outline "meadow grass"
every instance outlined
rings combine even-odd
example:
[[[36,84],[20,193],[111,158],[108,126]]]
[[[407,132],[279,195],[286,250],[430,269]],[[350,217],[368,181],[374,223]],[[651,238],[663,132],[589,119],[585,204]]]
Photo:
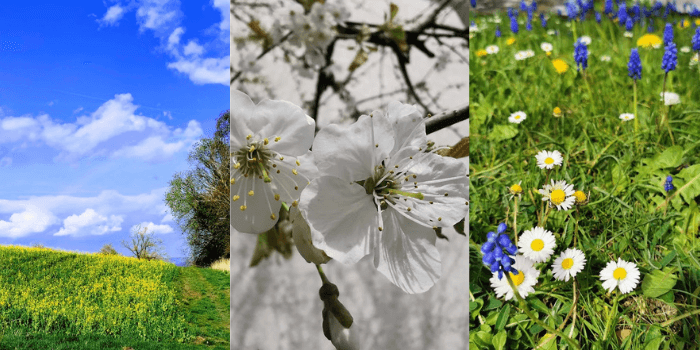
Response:
[[[668,75],[666,90],[678,93],[682,102],[669,109],[660,98],[665,72],[660,68],[664,49],[639,49],[642,63],[642,79],[637,81],[637,104],[635,109],[634,87],[627,68],[631,50],[648,28],[635,25],[632,38],[623,37],[625,29],[605,16],[598,25],[591,12],[583,23],[552,15],[545,30],[536,14],[532,31],[526,31],[523,24],[515,36],[509,29],[509,18],[500,12],[502,37],[496,39],[493,15],[471,13],[471,17],[480,29],[470,39],[470,180],[472,185],[470,223],[470,349],[541,349],[574,348],[566,340],[550,337],[552,328],[576,341],[581,349],[696,349],[700,347],[700,239],[697,232],[700,225],[700,163],[698,155],[700,140],[700,68],[688,66],[693,53],[678,52],[678,67]],[[493,274],[483,262],[480,247],[500,222],[507,222],[509,237],[542,224],[555,235],[557,247],[552,258],[534,266],[541,271],[534,293],[528,294],[525,305],[497,298],[489,281]],[[608,293],[602,286],[600,272],[608,262],[619,258],[636,263],[642,275],[636,288],[630,294]],[[548,212],[538,191],[549,179],[563,180],[589,195],[589,204],[560,211],[555,209]],[[583,251],[588,262],[572,283],[554,280],[551,267],[555,257],[565,249],[574,247]],[[583,35],[592,37],[586,73],[576,71],[573,54],[575,39]],[[560,150],[564,159],[562,165],[549,172],[538,167],[534,156],[541,150]],[[674,27],[676,45],[688,47],[695,29]],[[517,205],[507,188],[520,182],[524,191]],[[520,124],[509,123],[508,116],[517,111],[524,111],[528,117]],[[559,75],[550,61],[561,58],[570,68]],[[536,56],[519,61],[514,58],[517,51],[532,49]],[[663,19],[654,18],[654,34],[662,37]],[[543,41],[553,44],[552,56],[547,56],[540,46]],[[675,190],[664,192],[664,181],[671,174]],[[636,111],[635,121],[622,122],[619,115]],[[525,307],[551,330],[547,330],[524,313]],[[497,44],[499,52],[493,55],[478,51]],[[553,117],[553,108],[560,107],[564,116]],[[671,14],[669,21],[688,18]],[[600,61],[603,55],[610,56],[610,62]],[[559,34],[546,34],[551,28]],[[601,11],[600,1],[594,9]]]
[[[23,349],[27,348],[48,349],[119,349],[131,347],[138,349],[186,349],[197,348],[228,349],[228,299],[229,277],[223,272],[193,267],[183,268],[160,261],[147,261],[113,255],[83,254],[46,249],[3,245],[0,249],[0,262],[4,267],[0,272],[0,321],[2,325],[0,336],[0,349]],[[188,292],[195,287],[202,293],[192,295]],[[196,317],[194,310],[209,317],[204,318]],[[208,303],[205,311],[192,303],[199,305]]]
[[[218,260],[211,264],[210,268],[217,270],[229,272],[230,274],[230,259],[227,259],[223,258]]]

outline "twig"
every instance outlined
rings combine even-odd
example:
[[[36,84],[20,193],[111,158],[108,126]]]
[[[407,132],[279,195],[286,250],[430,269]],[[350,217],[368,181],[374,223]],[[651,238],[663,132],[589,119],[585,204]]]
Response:
[[[429,134],[450,126],[459,122],[469,119],[469,105],[457,109],[431,116],[426,122],[426,133]]]
[[[256,60],[259,60],[273,49],[278,46],[289,38],[293,32],[294,31],[290,31],[290,32],[283,36],[278,42],[271,45],[267,48],[262,51],[256,58]],[[233,84],[235,80],[239,78],[242,73],[242,71],[238,71],[230,80],[230,84]],[[231,67],[231,71],[233,71],[233,67]]]

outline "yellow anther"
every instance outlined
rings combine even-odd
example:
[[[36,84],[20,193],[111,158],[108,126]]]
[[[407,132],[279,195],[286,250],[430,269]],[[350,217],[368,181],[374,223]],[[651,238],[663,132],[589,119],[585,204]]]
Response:
[[[251,145],[248,151],[249,152],[254,152],[255,150],[255,145]]]
[[[407,211],[411,211],[411,208],[409,207],[407,207]]]
[[[252,134],[248,134],[246,137],[246,140],[250,140],[252,138]]]
[[[235,178],[231,178],[230,181],[231,184],[235,184]]]
[[[298,173],[296,169],[292,169],[292,173],[295,175],[298,175]]]
[[[295,186],[295,190],[298,190],[298,186]]]
[[[268,145],[269,144],[269,140],[268,138],[264,138],[263,143],[264,145]]]
[[[274,197],[274,198],[277,202],[278,200],[279,202],[280,196],[279,194],[275,194]]]
[[[234,169],[239,169],[241,165],[238,161],[235,165],[234,163]]]
[[[438,221],[441,221],[443,219],[440,217],[438,217]]]
[[[418,177],[416,176],[418,175],[414,174],[412,176],[414,179]]]
[[[240,210],[243,211],[245,211],[247,209],[246,205],[242,205],[241,207],[240,205]]]
[[[234,195],[233,197],[233,201],[237,201],[240,197],[239,195]]]
[[[278,136],[276,137],[275,137],[274,141],[277,142],[279,142],[281,138]]]
[[[276,218],[276,216],[273,212],[270,217],[271,217],[272,220],[275,220]]]
[[[292,202],[292,206],[295,207],[299,206],[298,205],[298,203],[296,200]]]
[[[284,157],[282,156],[281,155],[279,159],[281,160],[284,160]]]
[[[278,170],[275,172],[279,174],[280,172],[280,170]]]
[[[252,190],[248,192],[249,197],[250,196],[253,196],[254,195],[254,191]]]
[[[296,165],[299,166],[301,165],[299,160],[296,160]]]
[[[383,228],[382,227],[378,227],[379,232],[380,231],[383,231]]]

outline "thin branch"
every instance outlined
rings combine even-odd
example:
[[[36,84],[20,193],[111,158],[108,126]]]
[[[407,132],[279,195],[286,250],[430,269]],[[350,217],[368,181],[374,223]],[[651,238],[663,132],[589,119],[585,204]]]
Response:
[[[469,119],[469,105],[464,106],[464,107],[434,115],[430,117],[426,122],[426,133],[429,134],[450,126],[462,121]]]
[[[391,45],[392,49],[395,53],[397,57],[399,65],[400,70],[407,85],[408,89],[411,94],[416,100],[419,105],[429,114],[432,114],[429,108],[423,103],[421,99],[417,94],[414,88],[407,71],[405,59],[400,50],[398,46],[394,42],[394,45]]]
[[[425,31],[425,29],[426,29],[435,24],[436,19],[438,15],[452,0],[445,0],[428,18],[427,20],[422,23],[416,28],[415,32],[421,33]]]
[[[286,34],[278,41],[262,51],[256,58],[256,61],[260,59],[276,47],[278,46],[289,38],[293,32],[294,31],[290,31],[290,32]],[[234,81],[238,79],[242,73],[242,71],[238,71],[231,79],[230,81],[230,85],[231,85],[235,82]],[[233,72],[233,68],[231,65],[231,72]]]

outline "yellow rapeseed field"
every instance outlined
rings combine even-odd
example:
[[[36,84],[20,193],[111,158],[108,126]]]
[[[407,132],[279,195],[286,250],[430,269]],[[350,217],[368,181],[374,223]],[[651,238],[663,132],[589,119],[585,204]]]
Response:
[[[41,248],[14,246],[0,246],[0,321],[12,328],[17,328],[32,332],[56,332],[79,335],[94,333],[134,336],[142,339],[161,340],[165,339],[183,341],[191,338],[184,319],[177,311],[178,303],[174,290],[169,284],[178,273],[177,266],[159,261],[144,261],[122,256],[72,253]]]

